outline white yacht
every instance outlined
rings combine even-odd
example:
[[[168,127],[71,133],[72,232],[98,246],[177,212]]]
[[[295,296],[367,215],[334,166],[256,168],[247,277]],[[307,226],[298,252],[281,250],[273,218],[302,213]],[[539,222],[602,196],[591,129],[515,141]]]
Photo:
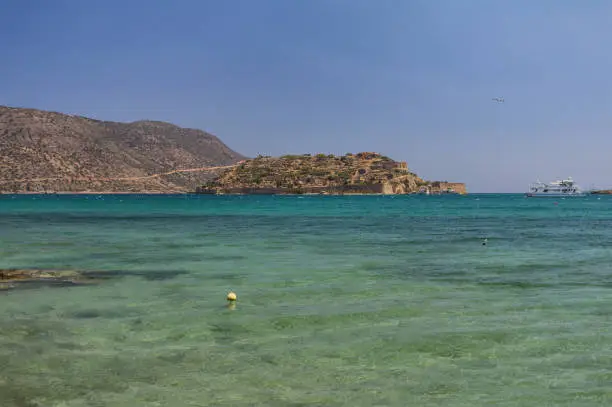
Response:
[[[539,181],[530,185],[529,192],[525,193],[527,197],[567,197],[584,196],[587,194],[576,184],[575,184],[572,178],[568,177],[567,179],[554,181],[549,183],[543,183]]]

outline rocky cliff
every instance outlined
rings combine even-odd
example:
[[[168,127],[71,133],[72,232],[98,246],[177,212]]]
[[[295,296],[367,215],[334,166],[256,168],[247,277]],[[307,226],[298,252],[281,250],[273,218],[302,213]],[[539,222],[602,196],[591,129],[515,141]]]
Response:
[[[405,162],[398,162],[377,153],[364,152],[356,154],[347,154],[343,156],[325,155],[290,155],[276,158],[260,156],[251,160],[246,160],[199,188],[196,192],[203,193],[228,194],[292,194],[309,193],[332,194],[367,194],[371,193],[386,194],[406,194],[419,192],[431,184],[410,171]]]
[[[215,136],[200,130],[182,128],[169,123],[153,121],[141,121],[130,123],[109,122],[45,111],[0,106],[0,192],[173,192],[192,191],[213,177],[214,173],[196,170],[203,167],[220,166],[236,163],[244,157],[229,148]],[[178,169],[197,169],[193,171],[177,172],[166,175],[155,175]]]

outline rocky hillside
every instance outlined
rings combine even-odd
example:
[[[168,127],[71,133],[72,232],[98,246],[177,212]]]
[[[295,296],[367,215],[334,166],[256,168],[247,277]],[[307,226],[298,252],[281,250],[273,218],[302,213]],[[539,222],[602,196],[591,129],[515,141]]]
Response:
[[[325,155],[294,155],[275,158],[260,156],[254,159],[245,161],[236,167],[227,171],[214,180],[199,188],[197,192],[204,193],[219,193],[223,194],[242,193],[280,194],[285,193],[311,193],[334,194],[362,193],[404,194],[417,192],[431,184],[409,171],[405,162],[398,162],[376,153],[365,153],[347,154],[343,156]]]
[[[165,122],[145,121],[122,123],[93,120],[88,118],[32,109],[13,108],[0,106],[0,192],[173,192],[190,191],[211,179],[215,174],[208,171],[179,172],[168,175],[140,178],[175,170],[226,165],[236,163],[244,157],[230,149],[216,137],[200,130],[182,128]]]

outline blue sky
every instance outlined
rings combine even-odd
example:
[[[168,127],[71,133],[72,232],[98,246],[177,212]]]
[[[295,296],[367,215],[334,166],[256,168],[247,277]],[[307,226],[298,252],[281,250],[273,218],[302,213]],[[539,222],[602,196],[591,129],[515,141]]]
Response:
[[[555,0],[216,0],[131,0],[127,1],[3,0],[0,16],[0,104],[45,109],[117,121],[153,119],[211,131],[234,149],[246,155],[316,152],[335,153],[377,151],[406,162],[423,178],[466,182],[472,192],[522,192],[536,177],[544,180],[571,175],[584,186],[612,186],[612,113],[612,2]],[[490,99],[502,95],[507,102],[499,105]]]

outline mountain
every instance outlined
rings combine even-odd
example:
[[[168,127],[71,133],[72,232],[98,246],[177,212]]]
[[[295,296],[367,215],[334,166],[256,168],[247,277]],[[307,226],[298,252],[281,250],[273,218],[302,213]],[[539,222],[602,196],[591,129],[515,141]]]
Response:
[[[319,154],[314,156],[309,154],[274,157],[260,156],[254,159],[244,160],[238,165],[220,174],[214,179],[197,189],[198,193],[221,194],[295,194],[308,193],[331,194],[404,194],[427,192],[436,194],[449,192],[466,193],[464,184],[435,181],[431,182],[424,180],[408,169],[406,162],[395,161],[388,157],[374,152],[362,152],[355,154],[348,154],[341,156]]]
[[[156,121],[141,121],[125,123],[94,120],[89,118],[46,111],[0,106],[0,193],[23,192],[176,192],[191,191],[214,177],[214,172],[197,170],[203,167],[232,165],[245,157],[232,150],[215,136],[200,130],[184,128],[168,123]],[[164,175],[159,174],[184,169],[195,169]]]

